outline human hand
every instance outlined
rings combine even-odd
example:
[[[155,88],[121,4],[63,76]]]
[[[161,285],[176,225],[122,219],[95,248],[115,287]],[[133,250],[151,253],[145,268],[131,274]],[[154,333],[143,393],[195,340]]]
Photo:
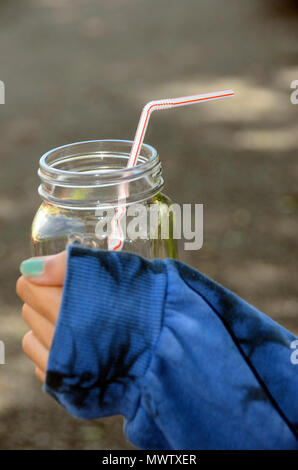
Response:
[[[38,379],[44,383],[48,360],[55,329],[55,327],[59,312],[66,269],[66,251],[56,255],[29,259],[22,262],[20,269],[23,275],[18,279],[16,289],[18,295],[24,302],[22,310],[22,314],[25,321],[31,329],[24,337],[22,343],[23,349],[26,354],[35,364],[35,373]]]

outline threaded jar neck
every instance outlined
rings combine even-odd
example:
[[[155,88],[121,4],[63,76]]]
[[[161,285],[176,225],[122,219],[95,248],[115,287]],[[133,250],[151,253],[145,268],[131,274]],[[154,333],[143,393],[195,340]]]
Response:
[[[137,165],[132,168],[126,168],[133,142],[121,140],[97,140],[74,143],[56,148],[43,155],[40,160],[39,174],[41,181],[39,188],[39,193],[44,200],[52,204],[62,207],[76,209],[92,209],[104,206],[110,206],[114,207],[121,203],[119,199],[119,186],[125,183],[128,195],[124,204],[129,204],[144,201],[154,196],[162,189],[164,182],[162,176],[162,170],[160,161],[157,151],[152,147],[146,144],[142,145]]]

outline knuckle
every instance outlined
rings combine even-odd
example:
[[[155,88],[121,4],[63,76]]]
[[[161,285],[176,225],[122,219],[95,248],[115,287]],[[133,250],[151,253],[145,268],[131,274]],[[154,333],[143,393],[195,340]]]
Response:
[[[26,322],[27,322],[28,316],[28,308],[27,304],[23,304],[22,309],[22,316],[25,321]]]
[[[32,333],[31,331],[27,333],[26,334],[23,338],[22,342],[22,346],[23,350],[25,353],[26,355],[29,352],[32,339]]]
[[[16,292],[19,297],[23,297],[22,296],[23,289],[24,279],[22,275],[17,281],[16,286]]]
[[[23,276],[22,276],[18,279],[17,283],[16,288],[17,295],[25,302],[27,301],[27,298],[29,298],[33,295],[32,286],[30,282]]]

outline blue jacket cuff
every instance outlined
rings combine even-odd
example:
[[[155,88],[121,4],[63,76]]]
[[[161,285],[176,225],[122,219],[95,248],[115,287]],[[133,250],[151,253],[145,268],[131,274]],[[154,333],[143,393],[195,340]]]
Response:
[[[116,414],[123,414],[127,419],[131,419],[135,412],[140,397],[139,382],[149,365],[154,347],[161,331],[164,303],[166,292],[166,264],[160,260],[149,261],[132,254],[93,250],[71,245],[68,249],[67,271],[63,292],[62,302],[50,353],[46,377],[45,390],[50,394],[73,415],[80,418],[91,419]]]

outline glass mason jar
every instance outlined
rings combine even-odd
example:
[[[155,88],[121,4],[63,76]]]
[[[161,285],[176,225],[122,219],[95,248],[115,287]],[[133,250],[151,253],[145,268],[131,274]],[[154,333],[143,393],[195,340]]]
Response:
[[[119,185],[125,185],[127,192],[124,205],[120,199],[120,203],[125,209],[125,215],[133,205],[141,204],[149,214],[149,208],[158,209],[157,223],[155,228],[148,223],[146,235],[141,238],[129,237],[125,231],[123,249],[149,258],[177,258],[177,240],[173,238],[174,228],[174,212],[169,209],[172,202],[165,194],[161,193],[164,184],[161,165],[157,151],[146,143],[142,145],[137,165],[132,168],[126,168],[132,145],[132,141],[110,140],[99,140],[75,143],[56,148],[46,153],[40,160],[39,174],[41,181],[39,193],[43,201],[35,216],[32,227],[32,243],[34,256],[54,254],[64,250],[67,244],[74,243],[93,248],[108,249],[109,231],[98,233],[98,223],[103,217],[103,210],[119,208]],[[168,223],[168,237],[161,236],[161,223]]]

